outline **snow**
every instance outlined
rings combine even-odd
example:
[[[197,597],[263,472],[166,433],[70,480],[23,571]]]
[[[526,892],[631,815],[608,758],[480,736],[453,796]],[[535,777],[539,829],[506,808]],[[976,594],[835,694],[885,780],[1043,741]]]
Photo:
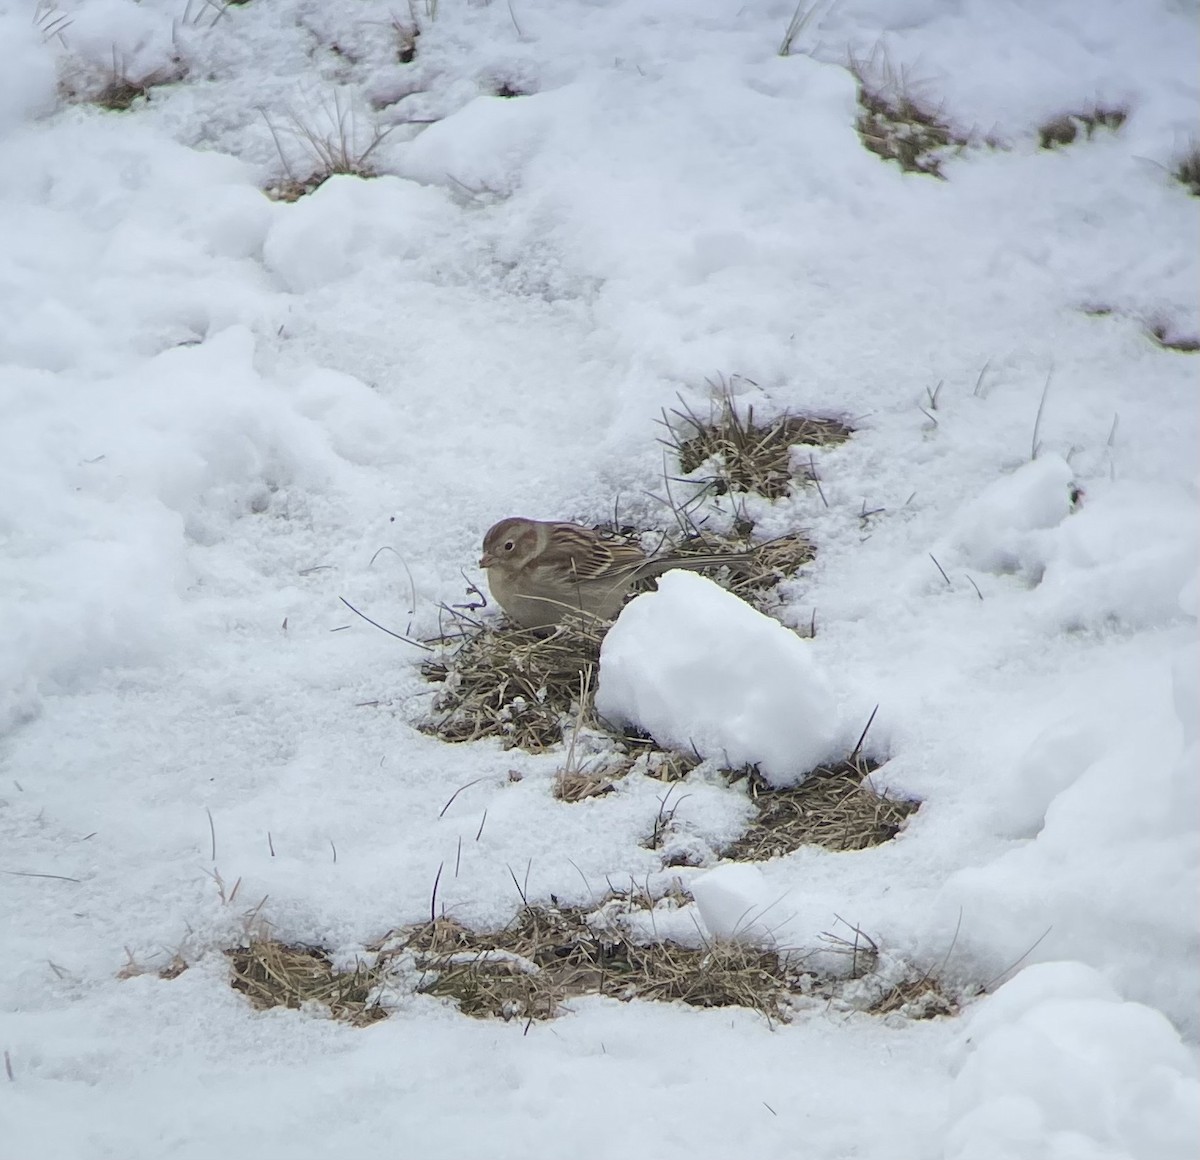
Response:
[[[742,941],[752,945],[771,945],[775,940],[771,914],[775,904],[761,901],[768,888],[761,871],[754,865],[732,863],[720,866],[692,879],[690,887],[706,933],[710,938]]]
[[[1031,967],[1006,985],[967,1019],[963,1063],[953,1084],[946,1157],[981,1158],[1148,1156],[1183,1158],[1193,1154],[1197,1086],[1195,1061],[1176,1031],[1158,1011],[1121,999],[1095,971],[1068,963],[1046,963]]]
[[[398,63],[395,4],[260,0],[219,9],[169,0],[62,0],[59,10],[0,0],[0,923],[0,1157],[166,1159],[365,1155],[403,1140],[414,1155],[705,1156],[1124,1159],[1195,1155],[1198,1136],[1195,886],[1200,866],[1196,355],[1159,348],[1145,328],[1196,337],[1197,204],[1168,172],[1195,138],[1197,11],[1180,2],[859,0],[821,8],[788,58],[776,54],[793,2],[555,0],[419,5],[416,59]],[[780,587],[779,625],[697,577],[679,572],[630,605],[606,640],[599,685],[612,710],[714,756],[675,788],[635,770],[607,795],[571,805],[552,796],[564,755],[445,743],[420,731],[435,691],[419,674],[425,653],[355,618],[339,597],[411,640],[437,633],[442,604],[462,603],[485,528],[512,513],[671,530],[664,492],[690,499],[654,423],[681,401],[703,414],[719,376],[759,416],[805,409],[850,420],[852,439],[811,453],[822,483],[779,500],[707,496],[694,513],[720,529],[746,514],[760,539],[804,531],[817,558]],[[924,1022],[809,1006],[778,1026],[749,1011],[587,998],[542,1025],[476,1021],[430,997],[402,993],[390,1018],[360,1030],[307,1010],[256,1011],[230,987],[227,959],[254,909],[281,939],[322,944],[341,962],[435,906],[469,925],[502,925],[519,907],[514,875],[532,901],[601,906],[609,885],[696,895],[645,920],[681,938],[732,936],[808,951],[842,918],[870,934],[893,960],[987,990],[955,1016]],[[780,782],[847,752],[878,703],[866,743],[879,789],[924,803],[893,842],[846,854],[811,846],[752,867],[718,861],[752,806],[713,766],[756,759]],[[904,172],[862,149],[848,54],[914,83],[960,130],[997,139],[946,160],[944,181]],[[337,177],[291,205],[260,192],[311,160],[294,120],[332,129],[345,109],[383,176]],[[1050,152],[1037,149],[1037,124],[1098,102],[1127,103],[1126,125]],[[117,113],[69,97],[97,90],[113,72],[184,75]],[[661,851],[646,842],[667,807],[674,833]],[[190,966],[175,979],[156,976],[178,949]]]
[[[647,732],[664,748],[721,760],[725,769],[754,763],[775,785],[795,782],[814,767],[840,756],[837,706],[829,685],[810,655],[811,646],[787,628],[702,576],[674,570],[661,577],[656,592],[643,594],[627,604],[603,640],[595,707],[602,716],[621,726],[632,725]]]

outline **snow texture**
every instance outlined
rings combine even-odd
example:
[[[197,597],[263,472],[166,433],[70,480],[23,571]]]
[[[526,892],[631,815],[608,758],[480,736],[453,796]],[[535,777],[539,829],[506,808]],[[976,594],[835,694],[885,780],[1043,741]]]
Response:
[[[188,1160],[406,1155],[707,1158],[1157,1160],[1196,1155],[1200,840],[1196,358],[1156,341],[1197,340],[1200,204],[1171,173],[1196,142],[1198,11],[1182,0],[851,0],[821,7],[782,56],[793,0],[541,0],[424,2],[0,0],[0,1160]],[[532,901],[601,906],[611,883],[685,899],[642,914],[642,935],[752,937],[808,953],[841,917],[872,936],[891,960],[987,990],[958,1016],[922,1022],[813,1008],[776,1027],[749,1011],[582,998],[552,1024],[475,1021],[433,997],[401,992],[390,1018],[359,1030],[307,1009],[258,1011],[230,987],[227,957],[255,912],[282,940],[323,946],[343,964],[396,928],[438,912],[480,927],[506,924],[520,907],[513,876]],[[710,530],[752,519],[757,540],[803,531],[817,557],[779,587],[778,626],[696,577],[676,575],[628,608],[606,642],[601,687],[609,708],[714,757],[673,788],[636,769],[605,795],[570,805],[552,793],[566,750],[533,755],[485,741],[455,747],[423,732],[435,691],[419,672],[425,652],[358,619],[338,597],[412,641],[431,636],[471,582],[484,529],[512,513],[670,532],[669,494]],[[922,801],[896,839],[855,853],[807,847],[753,867],[713,865],[754,808],[713,766],[755,760],[779,782],[847,751],[878,704],[866,742],[878,790]],[[842,446],[795,449],[796,485],[783,499],[703,494],[658,442],[664,409],[706,411],[721,377],[744,410],[843,416],[856,430]],[[899,79],[970,142],[942,158],[943,180],[904,171],[863,148],[853,57],[872,83]],[[380,176],[339,175],[292,204],[262,194],[317,167],[313,134],[368,160]],[[1038,126],[1100,107],[1124,109],[1125,123],[1042,150]],[[122,112],[89,100],[120,79],[147,89]],[[664,809],[673,809],[673,847],[648,848]],[[706,866],[665,865],[685,845]],[[177,951],[189,968],[159,978]]]

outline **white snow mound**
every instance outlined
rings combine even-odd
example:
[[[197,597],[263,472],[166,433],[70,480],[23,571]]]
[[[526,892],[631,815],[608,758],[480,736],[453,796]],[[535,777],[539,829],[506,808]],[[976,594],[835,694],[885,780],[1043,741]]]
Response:
[[[1027,968],[978,1008],[965,1027],[966,1059],[951,1090],[951,1125],[946,1138],[945,1160],[1026,1160],[1031,1157],[1155,1157],[1159,1160],[1183,1160],[1196,1154],[1195,1105],[1200,1094],[1190,1053],[1169,1021],[1159,1012],[1135,1002],[1123,1002],[1098,973],[1078,963],[1046,963]]]
[[[1039,580],[1053,541],[1046,530],[1056,527],[1070,514],[1073,471],[1063,458],[1055,455],[1048,455],[1024,464],[1011,474],[993,482],[982,492],[964,505],[957,517],[950,537],[966,564],[986,571],[998,573],[1026,573],[1034,580]]]
[[[715,758],[732,768],[753,762],[773,784],[790,782],[835,755],[838,738],[836,703],[825,679],[811,658],[811,644],[707,579],[682,571],[672,571],[660,578],[658,592],[641,595],[627,605],[603,642],[596,702],[600,714],[615,722],[634,725],[650,733],[659,745]]]
[[[743,942],[753,945],[769,945],[775,942],[773,928],[779,924],[779,916],[775,914],[773,923],[769,912],[775,911],[779,893],[772,896],[766,878],[756,865],[729,863],[699,875],[690,882],[689,888],[695,900],[705,927],[712,937]]]

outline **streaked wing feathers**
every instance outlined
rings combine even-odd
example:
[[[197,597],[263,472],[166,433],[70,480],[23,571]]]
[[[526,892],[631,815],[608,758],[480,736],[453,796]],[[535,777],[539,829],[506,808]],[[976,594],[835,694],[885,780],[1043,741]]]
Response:
[[[641,566],[646,558],[643,552],[635,545],[605,541],[594,533],[571,524],[563,523],[552,526],[550,541],[539,564],[568,581],[583,581],[623,575]]]

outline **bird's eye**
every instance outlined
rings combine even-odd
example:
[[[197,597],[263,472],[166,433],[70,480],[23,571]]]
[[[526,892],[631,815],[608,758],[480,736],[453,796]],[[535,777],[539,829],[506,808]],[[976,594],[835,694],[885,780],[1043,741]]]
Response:
[[[504,544],[504,550],[507,552],[511,552],[515,546],[514,542],[510,540]]]

